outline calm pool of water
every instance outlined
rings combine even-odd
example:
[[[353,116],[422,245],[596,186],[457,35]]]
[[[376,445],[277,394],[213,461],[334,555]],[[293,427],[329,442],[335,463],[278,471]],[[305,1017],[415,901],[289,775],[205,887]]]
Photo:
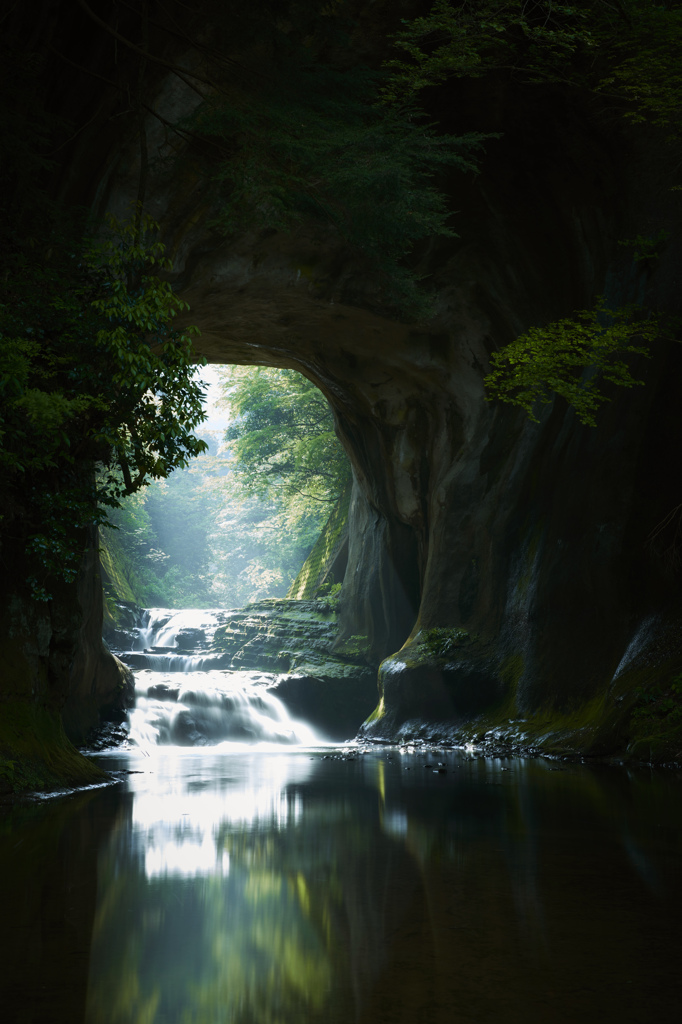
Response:
[[[682,777],[676,773],[484,758],[462,751],[401,753],[397,750],[158,749],[150,754],[102,755],[106,767],[130,772],[118,786],[1,811],[0,1019],[8,1024],[312,1024],[479,1024],[583,1024],[617,1022],[679,1024],[682,1019]]]

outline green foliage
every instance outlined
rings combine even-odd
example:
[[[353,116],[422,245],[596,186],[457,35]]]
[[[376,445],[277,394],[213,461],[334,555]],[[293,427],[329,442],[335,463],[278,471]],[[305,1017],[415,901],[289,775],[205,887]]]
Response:
[[[611,42],[609,74],[602,79],[598,87],[602,91],[619,95],[629,103],[624,116],[633,123],[649,123],[667,131],[670,136],[679,138],[682,126],[682,71],[680,65],[680,53],[682,49],[682,11],[677,4],[650,3],[643,0],[630,0],[626,7],[629,16],[628,31],[620,34]]]
[[[186,549],[175,530],[163,531],[163,525],[152,520],[147,503],[151,506],[162,504],[165,512],[173,521],[179,512],[185,513],[186,534],[193,541],[209,511],[187,506],[174,487],[170,492],[161,484],[155,482],[138,494],[123,500],[121,508],[109,512],[109,518],[116,531],[103,530],[100,539],[100,549],[104,578],[104,590],[107,598],[132,601],[142,607],[208,607],[212,604],[206,572],[206,551],[202,552],[198,563],[187,564]],[[174,483],[188,475],[188,470],[179,470],[168,483]],[[165,548],[156,531],[157,526],[164,535]],[[136,526],[142,520],[144,527]]]
[[[385,65],[392,74],[383,96],[390,102],[412,96],[426,87],[436,85],[452,77],[478,77],[493,71],[504,71],[525,84],[562,83],[621,101],[623,117],[634,123],[650,123],[679,136],[682,105],[682,79],[679,56],[682,46],[682,12],[677,4],[658,4],[645,0],[579,0],[568,5],[546,0],[436,0],[427,15],[405,22],[393,42],[399,54]]]
[[[109,514],[117,531],[105,531],[102,540],[111,596],[131,600],[124,591],[131,587],[135,602],[147,606],[190,607],[236,607],[265,598],[283,596],[302,565],[327,516],[325,502],[311,502],[310,515],[303,515],[301,508],[292,509],[276,496],[257,496],[244,481],[231,451],[219,448],[215,435],[205,434],[209,449],[194,460],[191,465],[123,500],[122,507]]]
[[[30,581],[36,598],[48,599],[50,578],[75,579],[81,547],[78,529],[104,521],[107,510],[154,478],[164,477],[203,450],[204,444],[190,433],[203,416],[201,387],[193,378],[195,363],[191,333],[174,331],[171,321],[184,306],[157,272],[169,268],[161,243],[153,239],[156,224],[138,215],[129,224],[110,220],[100,239],[80,241],[76,225],[68,238],[47,228],[43,243],[7,244],[2,252],[4,285],[0,305],[0,468],[4,483],[0,516],[20,534],[33,566]]]
[[[226,570],[230,562],[242,561],[237,580],[232,571],[230,589],[250,600],[285,594],[350,480],[350,464],[334,432],[333,416],[325,397],[312,383],[296,371],[259,367],[231,367],[224,370],[223,386],[226,404],[234,418],[225,436],[230,456],[230,473],[220,484],[226,506],[222,519],[227,534],[220,545],[213,546],[217,563]],[[251,590],[247,596],[242,588],[246,580]]]
[[[591,49],[595,44],[589,24],[589,12],[579,6],[521,0],[464,0],[436,0],[427,15],[403,23],[403,29],[394,37],[394,45],[401,54],[385,63],[392,76],[382,92],[386,101],[394,102],[453,77],[479,77],[493,70],[504,68],[531,82],[561,80],[577,55]]]
[[[340,552],[347,529],[351,491],[351,485],[347,484],[322,528],[320,533],[287,593],[288,598],[296,600],[328,597],[330,607],[336,607],[341,584],[333,575],[340,570],[340,566],[334,564]]]
[[[561,395],[574,409],[581,423],[594,426],[596,410],[608,399],[601,389],[603,380],[627,389],[645,382],[632,376],[626,357],[630,355],[650,356],[650,346],[662,330],[660,320],[656,315],[643,320],[642,311],[632,306],[610,311],[600,302],[594,309],[577,311],[572,319],[561,319],[542,328],[534,327],[491,357],[491,371],[485,379],[489,401],[496,398],[523,408],[533,422],[538,422],[536,411],[538,405],[551,403],[553,394]]]
[[[105,591],[111,597],[128,600],[147,607],[209,607],[217,603],[210,576],[210,538],[220,506],[218,498],[210,492],[210,482],[224,465],[224,460],[215,458],[215,443],[210,435],[205,435],[206,452],[194,459],[192,466],[173,473],[169,478],[156,481],[122,501],[121,507],[109,512],[109,520],[116,531],[104,530],[101,537],[102,563],[106,574]]]
[[[232,367],[225,371],[224,384],[225,400],[235,418],[225,434],[236,462],[236,469],[246,493],[274,501],[284,510],[289,528],[299,530],[308,522],[316,534],[350,480],[350,466],[346,455],[335,434],[331,409],[319,389],[296,371],[257,367]]]
[[[273,56],[265,74],[253,73],[242,88],[232,79],[224,90],[216,91],[191,118],[190,129],[230,154],[217,165],[214,175],[220,210],[216,223],[227,235],[251,226],[289,230],[303,220],[327,226],[351,246],[360,250],[383,276],[386,297],[406,316],[424,313],[426,306],[411,268],[404,261],[419,240],[434,235],[452,235],[447,199],[434,183],[434,175],[449,166],[465,172],[476,170],[476,155],[486,137],[476,132],[457,137],[438,134],[414,103],[392,107],[378,102],[382,75],[354,58],[331,62],[320,37],[321,24],[328,15],[313,20],[304,39],[289,29],[274,33]]]
[[[110,235],[85,251],[85,264],[96,280],[97,292],[90,305],[103,318],[95,337],[95,349],[105,357],[97,379],[101,390],[104,366],[109,369],[106,415],[99,425],[97,440],[110,448],[123,476],[126,494],[133,493],[150,478],[163,478],[207,447],[189,432],[203,419],[203,390],[194,377],[196,358],[191,340],[196,328],[179,333],[170,326],[177,313],[190,307],[174,294],[169,283],[158,278],[159,271],[172,269],[163,245],[151,237],[158,227],[150,218],[137,218],[126,225],[109,218]],[[119,489],[114,486],[113,494],[118,495]]]
[[[660,259],[661,249],[665,246],[671,234],[665,229],[660,229],[655,236],[643,236],[639,233],[634,239],[621,240],[618,244],[623,247],[632,249],[632,257],[635,263],[653,261]]]
[[[392,75],[384,89],[386,103],[394,103],[453,77],[477,77],[502,70],[527,85],[552,83],[619,100],[622,116],[634,123],[646,122],[679,133],[682,91],[679,56],[682,46],[682,12],[677,5],[654,5],[645,0],[564,4],[541,0],[486,0],[482,3],[457,0],[436,0],[428,14],[403,24],[393,43],[399,55],[385,64]],[[649,355],[649,347],[661,329],[658,317],[630,307],[611,311],[600,305],[543,327],[534,327],[493,357],[486,383],[490,397],[521,406],[535,422],[537,404],[550,402],[552,393],[562,395],[575,410],[581,422],[594,426],[596,412],[606,398],[601,389],[604,381],[627,388],[643,383],[631,374],[627,356]],[[654,237],[625,240],[619,244],[632,249],[635,262],[656,261],[669,235],[664,229]]]

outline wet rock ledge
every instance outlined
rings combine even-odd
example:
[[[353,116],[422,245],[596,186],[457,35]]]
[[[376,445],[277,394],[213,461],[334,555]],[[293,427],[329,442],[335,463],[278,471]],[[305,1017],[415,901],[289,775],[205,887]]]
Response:
[[[367,638],[358,636],[339,643],[334,602],[327,600],[266,599],[249,605],[242,609],[213,612],[218,624],[216,629],[186,629],[181,631],[173,648],[148,648],[143,651],[135,650],[134,636],[143,628],[149,612],[121,602],[119,627],[105,637],[124,663],[135,669],[156,668],[172,671],[220,669],[272,673],[273,680],[270,690],[285,704],[292,715],[307,721],[335,740],[352,738],[377,704],[377,666],[369,663]]]
[[[351,738],[374,708],[377,698],[376,670],[366,662],[366,650],[360,637],[356,644],[337,645],[338,636],[335,615],[331,603],[323,600],[304,601],[270,599],[253,604],[240,612],[230,614],[230,620],[215,632],[213,648],[230,658],[230,668],[278,672],[272,691],[285,703],[292,715],[304,719],[336,739]]]

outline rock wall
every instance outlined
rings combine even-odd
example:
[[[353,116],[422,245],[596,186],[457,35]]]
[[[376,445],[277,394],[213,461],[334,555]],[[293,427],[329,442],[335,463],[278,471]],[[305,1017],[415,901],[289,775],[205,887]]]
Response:
[[[324,228],[303,224],[293,232],[248,232],[227,241],[209,227],[212,213],[202,179],[174,169],[164,123],[150,114],[145,125],[149,164],[145,207],[160,223],[174,263],[173,284],[192,309],[187,320],[202,329],[199,349],[212,363],[255,363],[299,369],[319,386],[334,408],[338,433],[352,460],[355,482],[350,509],[348,558],[340,604],[342,638],[367,636],[379,671],[379,705],[365,733],[386,739],[421,733],[452,736],[467,728],[517,740],[605,753],[630,747],[643,757],[678,756],[674,738],[656,747],[630,718],[642,680],[669,682],[682,668],[678,553],[675,545],[680,498],[673,456],[680,444],[678,344],[659,343],[652,359],[637,366],[647,385],[613,397],[595,429],[582,427],[559,401],[534,425],[520,414],[487,402],[483,385],[489,354],[532,326],[589,306],[599,293],[612,305],[644,300],[653,307],[679,313],[682,260],[679,201],[672,190],[674,156],[662,158],[658,139],[646,129],[624,128],[599,106],[554,87],[526,89],[493,79],[443,87],[432,103],[445,129],[499,131],[502,138],[489,142],[480,177],[455,175],[441,182],[451,194],[458,237],[425,244],[416,269],[432,282],[437,312],[428,322],[410,325],[396,321],[382,304],[378,280],[361,256]],[[61,181],[65,196],[88,195],[98,216],[108,209],[124,216],[139,190],[139,139],[132,121],[110,121],[114,95],[103,91],[98,109],[68,153]],[[199,101],[192,89],[160,69],[147,99],[167,122],[186,113]],[[620,240],[668,229],[671,238],[657,261],[637,265]]]
[[[4,572],[0,595],[0,793],[28,789],[44,789],[84,782],[101,781],[105,774],[78,754],[71,743],[83,743],[89,733],[104,718],[117,715],[133,702],[132,674],[108,650],[102,640],[102,594],[95,530],[83,537],[83,556],[76,584],[60,584],[51,601],[36,601],[23,581],[26,573],[19,554],[5,545],[2,555]]]
[[[346,571],[348,559],[348,515],[352,487],[348,485],[340,496],[315,544],[289,589],[286,597],[296,600],[310,599],[329,593],[331,588],[340,586]]]
[[[298,368],[321,387],[335,410],[338,432],[353,462],[356,483],[349,517],[349,552],[341,603],[343,635],[367,635],[380,669],[380,705],[365,734],[385,739],[420,734],[454,736],[474,718],[479,735],[514,720],[510,738],[603,753],[633,745],[644,756],[679,756],[667,743],[656,750],[629,723],[643,666],[623,670],[644,622],[656,623],[639,655],[649,667],[645,678],[669,681],[682,666],[679,636],[679,577],[665,537],[649,540],[680,500],[670,457],[681,441],[677,394],[680,346],[661,342],[651,359],[636,366],[647,386],[618,394],[601,413],[597,428],[586,428],[559,401],[534,425],[524,415],[487,403],[483,385],[489,354],[528,327],[591,305],[598,293],[612,306],[645,299],[653,307],[679,311],[679,208],[664,195],[671,172],[647,152],[647,139],[606,132],[593,111],[567,111],[560,120],[522,94],[497,100],[502,142],[492,143],[480,179],[452,181],[460,240],[432,246],[422,262],[437,290],[437,316],[423,325],[400,324],[377,312],[375,284],[360,260],[318,233],[251,235],[207,250],[206,235],[197,221],[178,247],[177,282],[202,333],[200,349],[212,361],[256,362]],[[661,222],[672,228],[672,240],[654,267],[641,268],[618,242],[639,233],[655,232]],[[452,644],[433,653],[430,632],[435,630],[436,646],[451,632]],[[176,240],[180,230],[170,218],[167,231]]]
[[[69,665],[69,685],[67,697],[61,713],[67,735],[73,742],[84,743],[89,733],[105,720],[116,720],[134,701],[134,686],[132,673],[108,648],[102,638],[103,624],[103,597],[99,558],[97,532],[93,531],[88,539],[81,566],[78,591],[78,599],[80,615],[75,650]]]

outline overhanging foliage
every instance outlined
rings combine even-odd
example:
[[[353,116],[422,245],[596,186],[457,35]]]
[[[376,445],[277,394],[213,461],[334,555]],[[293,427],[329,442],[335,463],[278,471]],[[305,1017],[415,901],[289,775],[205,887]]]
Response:
[[[4,253],[4,286],[0,308],[0,469],[3,479],[2,517],[14,540],[25,543],[33,571],[29,580],[35,597],[49,598],[49,578],[75,579],[81,547],[77,529],[104,521],[108,509],[152,479],[164,477],[206,446],[191,433],[203,417],[203,391],[193,377],[196,361],[190,332],[174,331],[171,320],[185,306],[157,274],[166,267],[162,244],[152,238],[157,225],[136,216],[129,224],[109,221],[107,234],[92,242],[52,235],[38,244],[10,247]]]
[[[627,388],[645,383],[633,376],[627,356],[650,356],[650,345],[662,331],[659,317],[644,318],[637,307],[609,310],[600,303],[594,309],[576,311],[573,317],[559,320],[542,327],[533,327],[491,357],[491,371],[485,379],[489,399],[497,398],[523,408],[531,420],[538,422],[537,410],[540,405],[550,403],[554,394],[563,397],[574,410],[581,424],[596,426],[595,413],[608,400],[602,389],[603,381]]]

